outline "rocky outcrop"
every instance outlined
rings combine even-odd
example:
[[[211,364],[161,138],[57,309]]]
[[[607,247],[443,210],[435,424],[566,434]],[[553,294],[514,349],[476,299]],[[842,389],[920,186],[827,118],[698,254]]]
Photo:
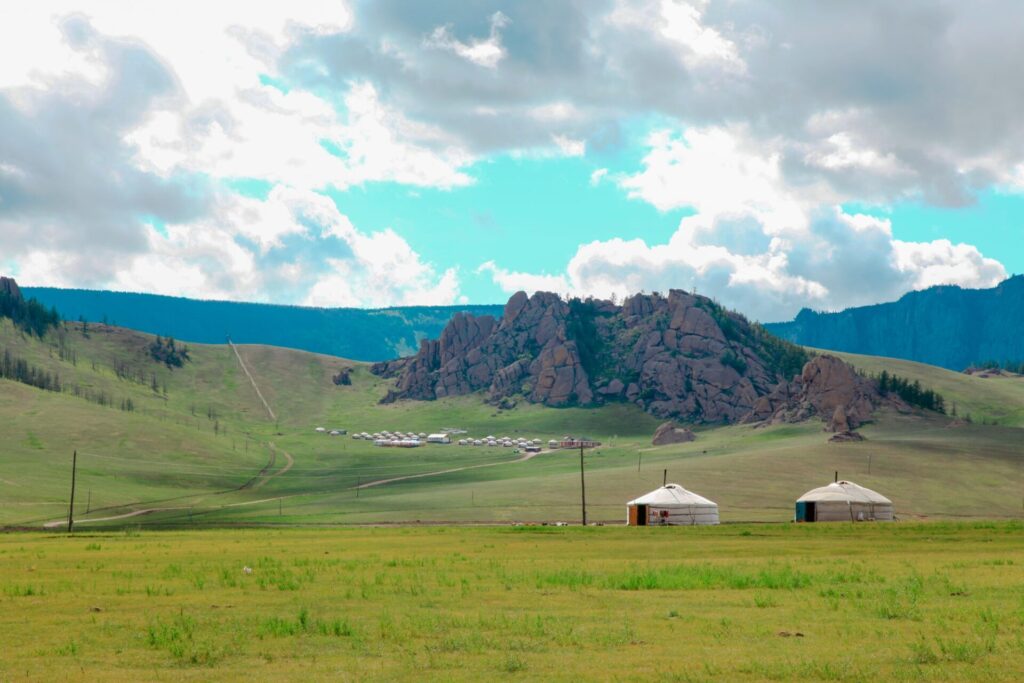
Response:
[[[750,423],[757,422],[771,423],[798,422],[817,416],[826,421],[826,431],[841,433],[851,432],[870,419],[871,414],[884,401],[875,382],[858,374],[854,368],[835,356],[822,355],[814,358],[807,363],[800,374],[792,382],[780,384],[774,391],[758,400],[753,409],[742,421]]]
[[[678,427],[671,422],[665,422],[658,427],[652,439],[652,445],[656,446],[692,442],[697,438],[694,432],[689,429]]]
[[[16,281],[12,278],[0,276],[0,295],[6,295],[15,300],[22,300],[22,294]]]
[[[332,379],[333,383],[337,386],[350,386],[352,382],[350,375],[352,370],[349,366],[340,370]]]
[[[397,380],[384,401],[403,399],[429,400],[481,391],[495,405],[512,396],[549,406],[594,405],[617,401],[635,403],[656,416],[694,421],[735,422],[752,412],[760,399],[798,372],[808,357],[802,350],[773,338],[737,314],[725,310],[707,298],[672,289],[668,295],[642,294],[627,298],[621,306],[605,300],[565,301],[553,293],[538,292],[531,297],[520,291],[509,299],[500,318],[457,314],[436,340],[423,340],[416,356],[374,365],[373,373]]]
[[[829,438],[829,442],[836,443],[859,442],[865,441],[866,439],[863,435],[858,432],[852,431],[842,431],[834,434]]]

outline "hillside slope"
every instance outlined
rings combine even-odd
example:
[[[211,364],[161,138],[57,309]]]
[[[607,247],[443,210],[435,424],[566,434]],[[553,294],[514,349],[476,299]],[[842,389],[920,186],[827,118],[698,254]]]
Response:
[[[198,343],[221,344],[229,336],[237,343],[278,346],[366,361],[383,360],[414,352],[422,338],[436,336],[456,312],[487,314],[500,311],[500,306],[420,306],[378,309],[322,308],[189,299],[148,294],[39,287],[23,287],[24,297],[35,297],[47,307],[56,307],[66,319],[105,322],[153,334],[159,334]]]
[[[592,520],[620,521],[624,502],[659,485],[664,475],[719,502],[724,520],[787,520],[795,496],[832,478],[833,471],[891,495],[901,516],[1019,517],[1023,430],[1006,425],[1024,425],[1024,392],[1019,379],[971,377],[927,366],[875,358],[846,358],[869,372],[883,367],[941,390],[948,402],[973,415],[973,425],[933,414],[880,410],[860,430],[868,441],[835,445],[817,419],[793,425],[701,427],[694,442],[652,448],[651,436],[660,421],[634,404],[612,401],[600,406],[554,408],[523,402],[502,411],[472,395],[380,404],[392,385],[364,365],[337,358],[265,346],[238,346],[239,353],[279,419],[271,421],[228,346],[189,345],[190,360],[174,370],[150,357],[151,336],[110,326],[70,324],[39,338],[20,331],[0,320],[0,349],[60,377],[62,393],[0,379],[0,525],[37,526],[66,516],[71,452],[78,449],[77,524],[86,529],[96,526],[539,520],[579,519],[579,452],[553,451],[524,461],[513,449],[449,446],[402,449],[376,448],[370,442],[316,433],[317,425],[372,432],[386,430],[433,432],[449,426],[478,437],[490,434],[547,439],[582,433],[603,442],[586,456],[587,498]],[[335,386],[332,376],[350,367],[351,386]],[[411,476],[419,477],[356,490],[365,483]],[[130,398],[134,409],[120,408]]]
[[[766,328],[774,334],[797,344],[830,350],[911,360],[959,371],[979,361],[1024,361],[1024,276],[1015,276],[990,289],[974,290],[951,286],[936,287],[907,294],[895,302],[849,309],[835,313],[819,313],[804,308],[792,322],[766,324]]]

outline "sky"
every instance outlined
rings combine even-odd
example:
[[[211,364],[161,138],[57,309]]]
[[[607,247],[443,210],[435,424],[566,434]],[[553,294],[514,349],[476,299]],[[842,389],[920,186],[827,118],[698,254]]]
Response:
[[[88,0],[37,0],[6,11],[0,26],[0,269],[25,285],[124,290],[206,298],[327,306],[500,303],[518,289],[607,298],[679,288],[705,294],[760,321],[788,320],[802,308],[832,310],[896,299],[908,291],[940,284],[987,288],[1024,269],[1024,95],[1018,71],[1024,60],[1024,3],[946,1],[547,0],[543,2],[292,0],[286,3]]]

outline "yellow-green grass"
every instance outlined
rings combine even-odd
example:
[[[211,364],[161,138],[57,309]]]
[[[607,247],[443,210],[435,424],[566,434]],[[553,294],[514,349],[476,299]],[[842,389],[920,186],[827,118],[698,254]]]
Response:
[[[867,442],[831,444],[818,423],[757,429],[741,426],[703,430],[694,443],[654,448],[645,442],[620,440],[615,447],[604,446],[585,456],[589,520],[622,523],[625,518],[625,502],[660,485],[664,476],[718,502],[723,522],[791,520],[794,501],[807,490],[831,482],[835,474],[881,491],[893,499],[900,518],[1024,517],[1024,460],[1019,429],[976,425],[948,428],[948,420],[882,413],[876,423],[863,427]],[[363,491],[312,492],[283,500],[284,519],[302,523],[401,521],[479,521],[556,520],[576,522],[581,518],[579,452],[556,451],[525,462],[406,481]],[[213,512],[206,521],[280,522],[278,504],[268,503]]]
[[[1015,681],[1024,669],[1024,530],[1018,522],[723,526],[716,528],[400,528],[251,530],[53,535],[35,534],[0,535],[0,633],[0,678],[7,680],[635,680]]]
[[[1014,379],[980,379],[901,361],[845,356],[869,373],[884,368],[936,388],[974,417],[974,424],[951,428],[949,417],[881,413],[862,431],[870,440],[857,444],[829,444],[819,422],[759,429],[748,426],[700,427],[695,443],[652,448],[649,439],[659,421],[634,406],[617,404],[596,408],[551,409],[522,403],[513,410],[498,410],[477,396],[380,405],[390,383],[371,374],[367,366],[331,357],[261,346],[237,347],[278,418],[270,419],[228,346],[190,345],[192,361],[173,371],[151,361],[145,349],[152,337],[113,327],[69,325],[64,340],[78,355],[77,365],[59,360],[55,334],[42,341],[19,334],[7,322],[0,320],[0,345],[60,375],[64,382],[107,392],[116,401],[131,397],[138,410],[130,413],[0,380],[0,525],[34,526],[66,515],[72,449],[80,451],[76,517],[82,525],[319,524],[420,521],[579,520],[579,453],[549,452],[523,463],[510,449],[434,445],[412,450],[378,448],[367,442],[314,433],[316,425],[362,431],[393,430],[431,432],[446,427],[466,429],[472,436],[505,435],[544,439],[584,433],[604,442],[586,456],[590,520],[621,521],[626,501],[659,485],[664,475],[719,502],[724,521],[781,521],[791,518],[793,502],[802,492],[831,480],[834,472],[889,494],[902,517],[1017,517],[1024,511],[1024,484],[1021,429],[1008,427],[1024,410],[1024,384]],[[159,389],[115,376],[115,362],[156,375]],[[355,490],[370,481],[469,467],[463,470]],[[334,386],[330,377],[343,367],[353,367],[353,386]]]
[[[1003,425],[1024,427],[1024,377],[983,377],[965,374],[911,361],[854,354],[822,351],[835,354],[868,374],[877,375],[886,370],[913,381],[919,381],[924,387],[933,389],[945,397],[947,412],[953,413],[954,408],[960,418],[968,417],[975,422],[985,422]]]

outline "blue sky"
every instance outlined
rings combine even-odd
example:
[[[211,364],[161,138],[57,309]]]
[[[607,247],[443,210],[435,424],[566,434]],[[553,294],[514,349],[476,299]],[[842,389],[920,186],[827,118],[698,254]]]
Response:
[[[499,303],[514,291],[546,289],[570,296],[623,297],[640,290],[695,289],[760,320],[785,320],[803,307],[830,310],[894,299],[911,290],[941,284],[986,288],[1024,269],[1024,95],[1011,87],[1024,51],[1014,29],[1024,18],[1021,4],[996,1],[982,14],[951,0],[820,4],[695,0],[597,0],[587,3],[436,2],[295,0],[286,4],[179,2],[129,10],[113,0],[46,0],[12,11],[0,28],[0,247],[4,269],[26,284],[148,291],[177,295],[327,306]]]

